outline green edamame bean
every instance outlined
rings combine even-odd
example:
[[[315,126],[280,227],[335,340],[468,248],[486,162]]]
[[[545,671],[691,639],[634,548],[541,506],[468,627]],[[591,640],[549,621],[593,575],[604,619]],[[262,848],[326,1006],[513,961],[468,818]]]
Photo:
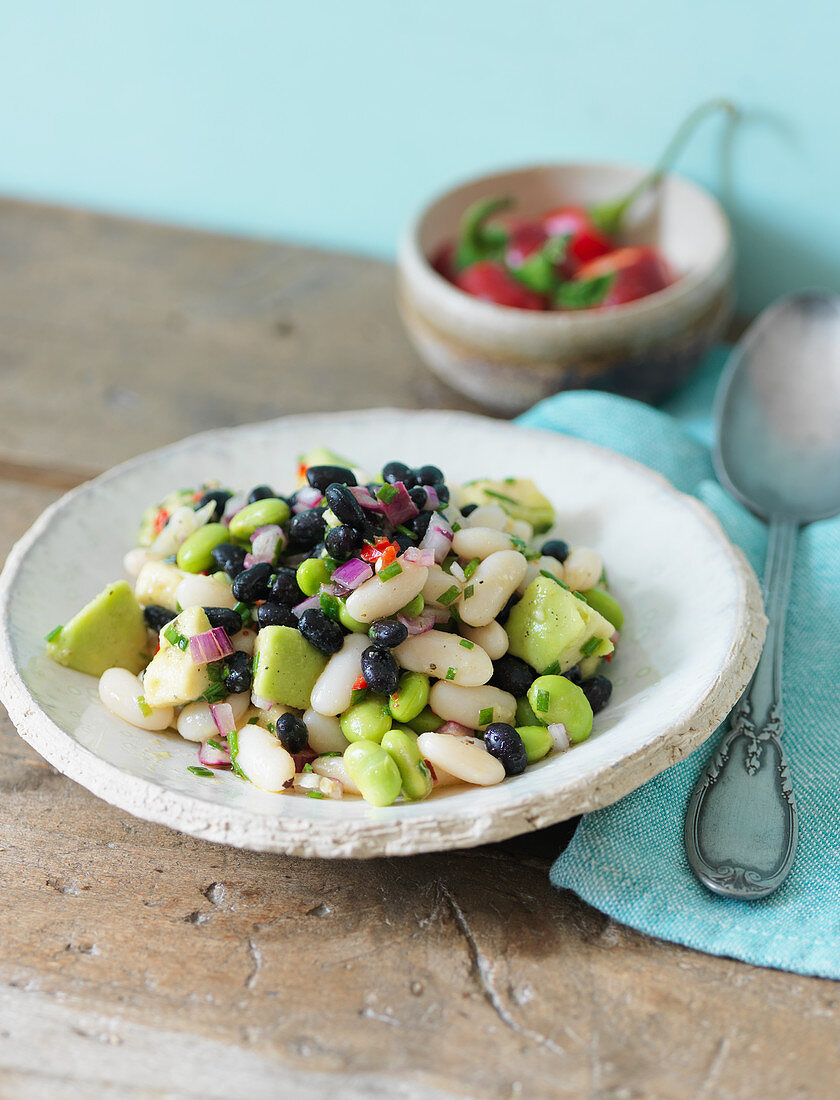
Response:
[[[540,724],[540,720],[535,714],[530,705],[526,697],[517,698],[515,717],[515,726],[535,726]]]
[[[383,736],[381,746],[389,754],[396,764],[401,777],[403,795],[410,800],[420,800],[428,796],[433,786],[431,774],[417,746],[417,735],[409,730],[393,728]]]
[[[200,573],[211,568],[214,564],[211,553],[214,548],[227,540],[228,536],[227,528],[223,524],[217,523],[209,523],[195,530],[181,545],[177,552],[176,563],[181,570],[191,573]]]
[[[430,686],[429,678],[422,673],[410,672],[405,672],[401,675],[397,691],[389,697],[389,707],[391,715],[399,722],[408,722],[420,715],[429,702]]]
[[[564,723],[571,742],[576,743],[586,740],[589,736],[592,728],[593,716],[592,708],[582,690],[565,677],[553,675],[546,675],[536,678],[527,692],[528,701],[539,721],[547,725],[554,723]]]
[[[418,716],[405,723],[410,729],[419,734],[426,732],[433,732],[440,728],[444,721],[427,705]]]
[[[342,626],[354,633],[361,633],[366,634],[370,627],[370,623],[363,623],[353,618],[347,611],[344,601],[339,601],[339,605],[338,620]]]
[[[340,716],[340,727],[347,740],[353,742],[364,740],[380,743],[383,736],[392,726],[392,719],[387,706],[379,699],[366,699],[352,706]]]
[[[624,623],[624,614],[620,605],[609,593],[597,588],[591,588],[581,593],[589,605],[615,627],[616,631],[620,631]]]
[[[553,744],[551,736],[548,732],[547,727],[539,725],[527,725],[523,726],[516,726],[516,731],[519,735],[526,749],[527,760],[529,764],[541,759],[549,753]]]
[[[356,741],[345,749],[343,756],[345,766],[350,777],[359,789],[364,799],[375,806],[387,806],[392,804],[399,794],[402,786],[402,779],[397,765],[388,752],[375,742],[363,739]]]
[[[306,596],[313,596],[319,591],[321,584],[328,584],[331,574],[324,559],[316,558],[310,558],[303,561],[298,567],[296,573],[297,584]]]
[[[250,538],[259,527],[272,524],[282,525],[288,520],[290,513],[289,508],[285,501],[275,498],[266,498],[254,502],[244,507],[231,518],[230,522],[229,535],[236,539]]]
[[[425,606],[425,602],[422,594],[419,594],[398,612],[408,618],[413,618],[421,614]]]

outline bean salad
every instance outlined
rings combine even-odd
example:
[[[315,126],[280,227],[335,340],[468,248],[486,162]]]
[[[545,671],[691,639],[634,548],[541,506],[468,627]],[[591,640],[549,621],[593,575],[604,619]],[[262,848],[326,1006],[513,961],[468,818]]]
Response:
[[[47,651],[57,662],[99,677],[99,698],[112,713],[142,730],[173,730],[198,748],[193,774],[210,778],[226,771],[267,791],[331,799],[359,796],[376,806],[427,798],[438,786],[499,784],[552,753],[566,752],[590,736],[594,717],[610,700],[611,682],[602,670],[612,658],[624,619],[597,551],[552,536],[555,509],[530,478],[484,479],[450,487],[438,466],[388,461],[376,478],[321,448],[300,460],[297,490],[287,495],[264,483],[243,494],[213,483],[172,493],[142,516],[137,546],[124,556],[125,580],[114,582],[66,624],[47,635]]]

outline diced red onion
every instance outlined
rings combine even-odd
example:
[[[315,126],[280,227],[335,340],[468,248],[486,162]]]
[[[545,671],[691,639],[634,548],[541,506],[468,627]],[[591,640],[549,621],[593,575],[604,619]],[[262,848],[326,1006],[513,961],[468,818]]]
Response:
[[[422,486],[427,496],[423,510],[434,511],[440,506],[440,500],[436,489],[432,486]]]
[[[263,710],[269,710],[274,705],[272,701],[253,693],[251,694],[251,704],[258,709]]]
[[[310,486],[305,486],[297,491],[295,498],[295,503],[292,508],[293,513],[298,514],[302,512],[318,506],[323,501],[323,494],[318,490]]]
[[[383,514],[385,513],[385,507],[382,502],[372,495],[369,489],[365,486],[349,486],[349,491],[363,508]]]
[[[611,643],[615,646],[617,645],[619,638],[619,632],[615,631],[610,638]]]
[[[344,792],[344,786],[341,781],[330,777],[326,777],[322,776],[320,782],[320,790],[326,797],[334,799],[342,799]]]
[[[192,636],[189,640],[188,651],[193,664],[206,664],[231,655],[234,649],[224,629],[219,626],[208,631]]]
[[[292,608],[294,614],[300,618],[303,614],[307,610],[320,608],[320,599],[318,595],[315,595],[306,599]]]
[[[411,499],[403,482],[398,481],[393,484],[393,488],[397,490],[397,494],[388,502],[384,504],[384,514],[389,521],[396,526],[417,515],[419,511],[415,503]]]
[[[244,492],[239,492],[230,497],[226,502],[223,512],[222,521],[225,525],[229,525],[231,518],[247,504],[247,496]]]
[[[210,704],[210,710],[217,728],[222,737],[227,737],[230,732],[236,729],[235,721],[232,706],[228,703],[219,703],[217,704]]]
[[[435,607],[427,609],[435,616],[435,623],[440,624],[447,623],[450,618],[450,611],[446,608],[433,608]]]
[[[373,576],[373,570],[370,564],[358,558],[352,558],[337,567],[332,574],[332,581],[341,585],[346,589],[353,590]]]
[[[308,748],[307,748],[298,753],[292,754],[295,765],[295,769],[296,773],[303,772],[305,766],[317,758],[318,753]]]
[[[402,556],[408,562],[424,567],[430,567],[435,564],[434,553],[428,549],[420,549],[420,547],[411,546],[407,548]]]
[[[413,636],[425,633],[432,629],[437,622],[437,618],[434,609],[429,608],[425,608],[417,617],[407,617],[398,613],[397,618],[407,628],[409,635]]]
[[[275,524],[270,524],[256,529],[252,536],[252,549],[251,553],[256,562],[263,562],[272,563],[279,552],[285,548],[286,542],[286,537],[281,527]]]
[[[202,742],[198,753],[198,757],[200,764],[212,768],[224,768],[231,767],[231,758],[229,750],[225,747],[218,749],[206,742]]]
[[[474,737],[474,730],[454,721],[444,722],[439,728],[435,731],[440,734],[451,735],[461,737]]]
[[[430,549],[434,553],[435,561],[439,564],[443,562],[450,550],[454,535],[451,526],[438,512],[433,514],[426,532],[419,545],[421,549]]]
[[[548,725],[547,730],[552,739],[553,744],[555,749],[561,752],[570,749],[570,740],[564,723],[553,723]]]

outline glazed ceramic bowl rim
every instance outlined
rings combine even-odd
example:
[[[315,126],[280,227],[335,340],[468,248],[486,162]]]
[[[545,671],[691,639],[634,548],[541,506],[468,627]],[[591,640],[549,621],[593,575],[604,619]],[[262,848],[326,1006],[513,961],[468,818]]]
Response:
[[[457,192],[485,183],[491,188],[496,179],[560,170],[597,172],[612,171],[628,173],[642,179],[648,170],[630,163],[613,161],[569,161],[520,165],[481,174],[462,180],[438,192],[415,213],[402,233],[398,250],[398,267],[405,277],[417,279],[427,294],[441,300],[457,301],[460,312],[469,312],[473,325],[504,330],[527,327],[536,330],[563,332],[589,327],[595,332],[604,333],[639,322],[646,323],[670,312],[714,276],[721,266],[731,263],[734,253],[731,224],[720,202],[707,189],[678,173],[668,173],[662,182],[682,188],[703,200],[722,231],[723,247],[710,259],[705,268],[682,275],[672,286],[649,296],[613,309],[595,313],[588,311],[570,312],[521,310],[496,305],[474,297],[458,289],[435,271],[420,243],[424,223],[436,206]]]

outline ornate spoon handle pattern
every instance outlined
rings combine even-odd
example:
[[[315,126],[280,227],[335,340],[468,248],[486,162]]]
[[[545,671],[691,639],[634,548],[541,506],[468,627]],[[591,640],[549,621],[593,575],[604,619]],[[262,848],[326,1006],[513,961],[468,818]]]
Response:
[[[732,715],[730,728],[691,795],[685,819],[685,846],[691,868],[703,884],[717,894],[743,899],[757,899],[774,891],[786,877],[794,860],[798,837],[798,818],[793,789],[782,745],[782,659],[785,621],[798,525],[791,520],[774,516],[771,520],[765,574],[765,600],[769,623],[765,646],[753,679]]]

